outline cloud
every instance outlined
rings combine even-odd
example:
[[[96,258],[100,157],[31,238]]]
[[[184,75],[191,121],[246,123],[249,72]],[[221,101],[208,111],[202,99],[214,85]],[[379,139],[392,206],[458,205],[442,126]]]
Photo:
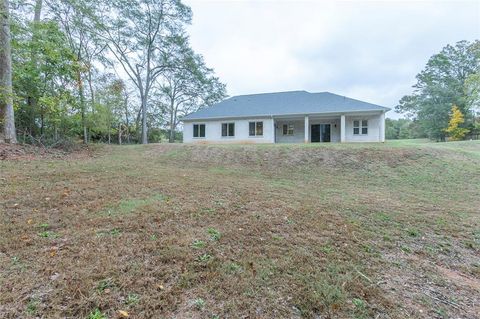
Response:
[[[230,95],[305,89],[313,92],[328,91],[391,107],[395,106],[403,95],[410,93],[417,73],[422,69],[429,57],[444,46],[464,39],[473,40],[480,37],[480,1],[401,1],[220,1],[184,0],[192,8],[194,15],[189,31],[194,49],[204,55],[206,61],[226,83]],[[390,117],[399,116],[390,111]]]

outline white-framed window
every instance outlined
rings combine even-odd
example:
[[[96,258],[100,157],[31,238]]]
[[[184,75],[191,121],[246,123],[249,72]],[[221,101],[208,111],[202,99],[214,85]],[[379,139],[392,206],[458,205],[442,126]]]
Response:
[[[283,135],[294,135],[294,124],[283,124]]]
[[[205,138],[205,133],[206,125],[204,124],[193,124],[193,137],[196,138]]]
[[[235,135],[235,123],[231,122],[233,123],[222,123],[222,137],[234,137]]]
[[[353,123],[353,134],[356,135],[368,135],[368,120],[354,120]]]
[[[253,137],[256,136],[263,136],[263,121],[259,121],[257,122],[249,122],[249,136]]]

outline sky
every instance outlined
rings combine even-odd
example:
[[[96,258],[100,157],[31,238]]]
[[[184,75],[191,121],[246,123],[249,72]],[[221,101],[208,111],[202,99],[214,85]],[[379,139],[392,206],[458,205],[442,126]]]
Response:
[[[314,92],[326,91],[393,108],[397,105],[401,97],[412,92],[415,77],[424,67],[430,56],[439,52],[446,44],[454,44],[458,41],[480,39],[480,1],[381,1],[260,0],[183,0],[193,10],[193,20],[188,29],[194,50],[204,56],[206,62],[227,86],[229,96],[245,94],[299,90]],[[402,116],[391,110],[386,117],[397,118]]]

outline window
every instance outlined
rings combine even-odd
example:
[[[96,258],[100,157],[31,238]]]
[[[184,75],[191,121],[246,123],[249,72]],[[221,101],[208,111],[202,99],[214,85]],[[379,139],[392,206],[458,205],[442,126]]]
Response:
[[[283,135],[294,135],[294,125],[292,124],[283,124]]]
[[[193,137],[196,138],[204,138],[205,136],[205,124],[194,124],[193,127]]]
[[[368,120],[354,120],[353,123],[353,134],[356,135],[367,135],[368,133]]]
[[[368,120],[362,120],[362,135],[367,135],[368,133]]]
[[[222,123],[222,137],[234,137],[235,135],[235,123]]]
[[[249,122],[249,136],[263,136],[263,122]]]

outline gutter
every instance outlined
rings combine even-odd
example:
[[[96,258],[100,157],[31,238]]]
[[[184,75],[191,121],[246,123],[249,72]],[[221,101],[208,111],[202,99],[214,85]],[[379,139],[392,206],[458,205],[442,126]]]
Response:
[[[309,116],[322,115],[327,115],[338,114],[340,115],[346,113],[351,113],[374,112],[383,112],[385,113],[391,110],[390,108],[386,108],[379,110],[380,109],[370,110],[350,110],[338,112],[338,111],[325,112],[315,113],[301,113],[279,114],[276,115],[272,114],[261,114],[255,115],[233,116],[219,116],[213,117],[197,118],[193,118],[181,119],[179,120],[185,122],[194,121],[205,121],[209,120],[230,119],[255,118],[263,118],[261,117],[268,118],[278,117],[299,116],[304,116],[311,115]]]

